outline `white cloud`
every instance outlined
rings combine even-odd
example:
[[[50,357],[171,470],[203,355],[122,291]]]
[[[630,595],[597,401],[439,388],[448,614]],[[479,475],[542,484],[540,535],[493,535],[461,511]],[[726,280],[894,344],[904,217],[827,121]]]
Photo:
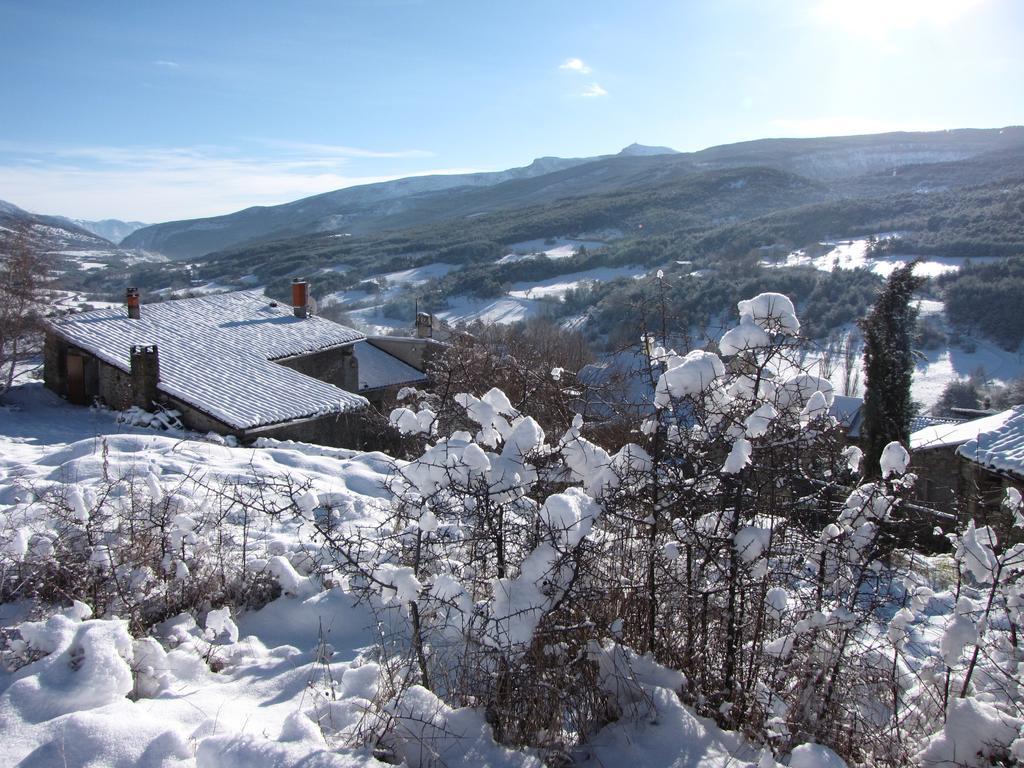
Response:
[[[224,214],[254,205],[273,205],[340,188],[417,175],[473,172],[477,169],[408,167],[384,174],[365,162],[355,169],[348,158],[429,157],[430,153],[410,149],[407,154],[328,146],[333,152],[312,152],[317,145],[301,145],[269,155],[262,153],[244,153],[222,147],[127,147],[93,146],[59,147],[23,145],[0,141],[0,198],[35,212],[94,219],[112,217],[153,222]]]
[[[157,60],[152,62],[157,66],[165,68],[176,69],[180,68],[180,64],[177,62],[169,60]]]
[[[568,59],[562,64],[558,68],[574,72],[585,75],[590,74],[592,70],[590,66],[586,65],[580,58],[573,57]]]
[[[268,147],[292,152],[307,153],[325,157],[352,158],[422,158],[433,157],[434,153],[427,151],[415,149],[388,151],[371,150],[346,146],[267,139],[254,139],[255,142]]]
[[[608,96],[608,92],[596,82],[591,84],[580,94],[584,97],[588,98],[603,97]]]

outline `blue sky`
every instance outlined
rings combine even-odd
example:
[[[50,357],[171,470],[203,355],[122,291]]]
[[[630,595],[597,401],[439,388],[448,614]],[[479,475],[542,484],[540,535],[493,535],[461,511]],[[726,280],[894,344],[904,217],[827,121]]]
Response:
[[[614,152],[634,141],[686,150],[765,136],[805,136],[962,127],[992,127],[1024,123],[1024,2],[1018,0],[729,0],[642,2],[374,0],[209,2],[0,1],[0,197],[30,210],[86,218],[160,220],[225,213],[256,204],[273,204],[345,186],[413,174],[510,168],[544,155],[583,156]]]

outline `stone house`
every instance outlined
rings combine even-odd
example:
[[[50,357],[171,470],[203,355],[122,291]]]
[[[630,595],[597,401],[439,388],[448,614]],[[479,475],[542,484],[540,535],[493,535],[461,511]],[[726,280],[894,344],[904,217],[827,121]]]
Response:
[[[381,437],[379,424],[370,426],[371,406],[401,386],[426,383],[423,367],[430,352],[413,348],[427,339],[404,339],[411,352],[396,354],[404,342],[380,345],[357,330],[308,314],[308,285],[295,280],[292,306],[283,306],[256,291],[243,291],[141,305],[136,290],[128,290],[126,306],[68,315],[48,322],[44,352],[44,384],[73,403],[86,405],[98,401],[119,410],[135,406],[151,411],[156,405],[180,411],[182,424],[193,430],[234,436],[246,442],[262,436],[347,447],[377,447]]]
[[[912,470],[918,475],[917,494],[919,500],[947,512],[960,511],[968,518],[1005,528],[1008,521],[999,509],[1009,486],[1024,491],[1024,406],[1017,407],[975,420],[929,426],[911,434]]]

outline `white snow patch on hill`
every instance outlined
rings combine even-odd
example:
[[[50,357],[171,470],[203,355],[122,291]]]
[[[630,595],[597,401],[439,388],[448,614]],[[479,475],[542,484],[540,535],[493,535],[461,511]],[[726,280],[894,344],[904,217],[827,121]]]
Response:
[[[816,257],[811,257],[803,250],[792,251],[783,261],[761,261],[762,266],[773,268],[800,266],[811,266],[822,271],[830,271],[835,268],[846,270],[865,268],[886,279],[892,272],[915,259],[920,259],[914,273],[923,277],[933,277],[958,271],[968,259],[961,257],[921,256],[895,254],[872,258],[867,255],[868,239],[862,238],[823,244],[832,247],[826,254]],[[891,236],[883,232],[878,238]],[[983,257],[975,257],[976,261]]]
[[[645,270],[635,267],[602,267],[593,269],[559,276],[536,282],[521,282],[514,284],[508,294],[511,298],[537,299],[546,298],[561,298],[569,291],[579,287],[582,283],[598,281],[607,281],[622,277],[640,278],[647,274]]]
[[[537,239],[516,243],[509,246],[510,251],[498,261],[499,264],[519,261],[538,255],[543,255],[553,259],[567,258],[574,255],[581,247],[591,250],[603,247],[607,244],[606,240],[614,239],[614,235],[605,240],[591,239],[560,238]]]

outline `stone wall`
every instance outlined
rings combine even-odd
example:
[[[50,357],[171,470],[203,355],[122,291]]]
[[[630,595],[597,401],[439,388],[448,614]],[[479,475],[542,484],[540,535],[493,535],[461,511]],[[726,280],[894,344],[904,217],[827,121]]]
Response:
[[[952,511],[955,500],[961,492],[963,481],[961,470],[961,462],[956,453],[957,446],[944,446],[913,452],[910,470],[918,475],[918,481],[915,487],[915,499],[945,511]]]
[[[280,359],[275,362],[309,376],[329,383],[349,392],[359,393],[358,362],[354,354],[352,344],[338,348],[334,348],[304,355]]]
[[[66,343],[59,337],[51,331],[46,331],[43,356],[44,364],[44,385],[59,395],[66,396],[66,370],[64,360],[67,348]]]
[[[101,360],[90,353],[66,341],[52,332],[47,332],[44,350],[44,385],[62,397],[68,397],[68,386],[66,360],[68,354],[81,356],[85,362],[85,387],[86,403],[90,404],[96,398],[115,410],[122,410],[132,405],[133,395],[132,381],[129,374]]]
[[[338,414],[333,414],[281,424],[247,430],[241,435],[242,439],[248,441],[263,437],[281,440],[291,440],[366,451],[378,450],[393,453],[399,446],[401,438],[395,429],[388,424],[382,417],[369,407]]]
[[[117,410],[125,410],[133,405],[133,391],[131,375],[102,361],[97,361],[98,367],[99,397],[111,408]]]

